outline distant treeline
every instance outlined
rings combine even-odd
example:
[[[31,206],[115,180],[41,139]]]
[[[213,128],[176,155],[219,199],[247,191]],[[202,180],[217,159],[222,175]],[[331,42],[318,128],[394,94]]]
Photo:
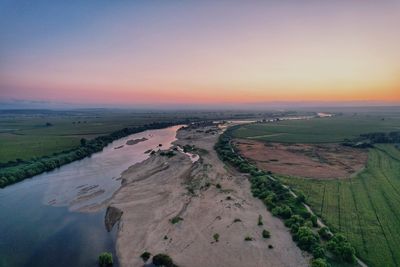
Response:
[[[347,139],[342,143],[342,145],[354,147],[363,148],[372,147],[374,143],[375,144],[382,143],[400,143],[400,131],[396,131],[394,132],[390,132],[386,133],[382,132],[378,132],[372,133],[362,134],[357,138],[353,140]]]
[[[175,125],[188,123],[188,121],[176,121],[174,122],[165,122],[146,124],[146,125],[119,130],[107,135],[97,137],[91,140],[81,139],[81,144],[77,148],[56,153],[51,156],[46,156],[28,161],[19,160],[6,163],[1,163],[0,168],[0,189],[8,185],[16,183],[30,177],[49,171],[53,170],[61,166],[84,158],[102,150],[107,145],[116,140],[129,135],[151,129],[159,129]]]

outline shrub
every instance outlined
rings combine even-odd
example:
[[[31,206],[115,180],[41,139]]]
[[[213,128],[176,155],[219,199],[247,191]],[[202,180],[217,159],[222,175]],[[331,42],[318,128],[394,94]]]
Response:
[[[292,211],[290,207],[286,205],[281,205],[283,206],[274,207],[276,208],[272,209],[272,214],[276,216],[278,216],[284,219],[288,219],[289,218],[292,216]]]
[[[258,218],[258,226],[262,226],[263,224],[262,219],[262,215],[259,215]]]
[[[220,184],[218,183],[217,182],[216,187],[217,189],[221,189],[222,188]]]
[[[312,248],[318,243],[319,239],[318,237],[309,227],[305,226],[301,226],[293,237],[295,241],[297,241],[298,244],[300,248],[307,251],[311,251]]]
[[[173,267],[175,266],[171,257],[165,254],[158,254],[153,257],[152,262],[155,266]]]
[[[269,231],[264,229],[262,232],[262,237],[265,238],[270,238],[270,232]]]
[[[318,233],[322,239],[326,240],[330,240],[332,237],[332,235],[327,227],[322,227],[322,228],[318,230]]]
[[[174,217],[169,221],[173,224],[174,224],[178,223],[184,219],[178,216],[176,216]]]
[[[314,258],[325,258],[325,251],[323,247],[320,245],[319,244],[315,245],[312,249],[312,253]]]
[[[311,262],[311,267],[327,267],[331,266],[325,261],[327,260],[320,258],[315,258],[317,259],[313,259]]]
[[[112,266],[113,264],[113,257],[111,253],[107,252],[104,252],[100,254],[98,260],[99,266],[104,267]]]
[[[253,241],[253,238],[249,236],[247,236],[243,239],[246,241]]]
[[[270,249],[273,249],[273,245],[268,245],[269,250]]]
[[[317,227],[318,225],[318,221],[317,216],[313,215],[310,217],[310,219],[312,223],[312,225],[313,227]]]
[[[233,222],[233,223],[240,222],[241,222],[241,219],[237,218],[235,218]]]
[[[289,219],[285,220],[285,223],[284,221],[285,226],[290,227],[291,227],[296,224],[296,225],[301,226],[304,224],[304,220],[301,216],[297,215],[292,215]]]
[[[151,255],[152,254],[146,251],[144,252],[143,252],[140,256],[145,263],[150,257]]]
[[[335,234],[331,239],[331,240],[327,242],[327,249],[331,252],[337,257],[341,260],[346,262],[353,263],[355,262],[355,250],[347,240],[342,234]]]
[[[213,236],[213,237],[215,241],[216,242],[220,241],[219,240],[220,235],[217,233],[216,232]]]
[[[302,192],[298,192],[297,195],[296,201],[299,203],[305,203],[306,198],[304,194]]]

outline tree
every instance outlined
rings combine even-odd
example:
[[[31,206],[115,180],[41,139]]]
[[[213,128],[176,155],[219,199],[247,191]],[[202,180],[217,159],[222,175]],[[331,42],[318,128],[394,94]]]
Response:
[[[158,254],[153,257],[152,262],[155,266],[173,267],[175,266],[171,257],[165,254]]]
[[[341,260],[346,262],[353,263],[355,262],[355,250],[347,240],[344,235],[340,234],[335,234],[327,243],[327,249],[331,252]]]
[[[262,215],[259,215],[258,218],[258,226],[262,226],[263,225],[263,221],[261,220],[263,220]]]
[[[213,236],[213,237],[215,241],[216,242],[220,241],[219,240],[220,235],[217,233],[216,232]]]
[[[300,248],[307,251],[311,251],[312,248],[317,244],[319,240],[317,235],[313,233],[313,232],[309,227],[305,226],[300,226],[296,234],[294,236],[295,242],[296,240]]]
[[[81,138],[80,141],[81,146],[86,146],[87,142],[88,141],[84,138]]]
[[[151,255],[152,254],[146,251],[144,252],[139,256],[143,259],[144,263],[145,262],[150,258]]]
[[[264,238],[270,238],[270,232],[269,231],[264,229],[262,232],[263,239]]]
[[[311,267],[327,267],[331,266],[325,261],[327,260],[320,258],[316,258],[318,259],[313,259],[311,263]]]
[[[99,265],[99,266],[104,267],[112,266],[113,264],[113,257],[111,253],[107,252],[104,252],[100,254],[98,259]]]

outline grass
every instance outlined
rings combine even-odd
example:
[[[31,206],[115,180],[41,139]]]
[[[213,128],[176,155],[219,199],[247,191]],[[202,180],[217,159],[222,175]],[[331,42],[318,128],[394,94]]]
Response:
[[[47,110],[0,110],[0,163],[4,163],[18,159],[27,160],[44,156],[51,156],[52,154],[75,148],[79,146],[81,138],[92,139],[98,136],[106,135],[126,127],[134,127],[154,122],[181,121],[185,119],[192,120],[214,120],[241,117],[242,112],[218,112],[204,111],[176,112],[144,111],[95,109],[91,110],[86,110],[55,111]],[[45,126],[48,122],[53,126]]]
[[[289,177],[279,177],[282,181],[296,191],[300,191],[305,194],[307,202],[318,215],[328,224],[331,229],[344,233],[356,249],[359,256],[370,266],[400,266],[400,252],[398,248],[400,244],[400,195],[400,151],[392,145],[377,145],[376,148],[370,149],[368,162],[365,170],[351,179],[325,180],[317,180]]]
[[[341,142],[346,138],[350,139],[358,136],[362,133],[400,131],[400,116],[397,114],[370,114],[350,115],[348,114],[330,118],[318,118],[307,120],[299,120],[283,121],[268,123],[260,123],[244,125],[233,132],[234,137],[254,139],[264,141],[291,143],[328,143]]]

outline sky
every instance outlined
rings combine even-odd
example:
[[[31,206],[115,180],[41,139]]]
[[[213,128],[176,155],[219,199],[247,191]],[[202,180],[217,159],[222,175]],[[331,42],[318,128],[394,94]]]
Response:
[[[329,103],[335,102],[400,103],[400,1],[394,0],[373,1],[369,0],[332,0],[220,1],[106,1],[98,0],[74,1],[34,1],[0,0],[0,101],[44,101],[93,105],[133,106],[138,105],[175,105],[228,104],[282,102],[306,102]]]

